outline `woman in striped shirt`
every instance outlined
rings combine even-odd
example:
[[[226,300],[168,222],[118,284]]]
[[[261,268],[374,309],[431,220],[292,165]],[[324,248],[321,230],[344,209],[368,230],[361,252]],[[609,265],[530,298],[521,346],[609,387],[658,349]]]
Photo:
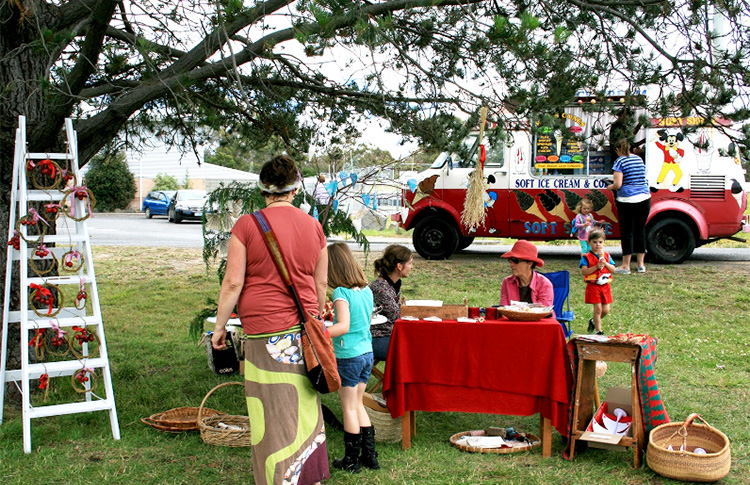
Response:
[[[637,269],[638,273],[646,273],[645,261],[646,239],[645,229],[650,210],[650,190],[646,176],[645,165],[642,159],[631,152],[631,145],[627,139],[619,139],[614,146],[618,157],[613,164],[613,183],[609,185],[608,189],[617,191],[615,202],[618,210],[622,253],[623,257],[621,266],[616,268],[615,272],[621,274],[630,274],[630,266],[632,254],[636,253]]]

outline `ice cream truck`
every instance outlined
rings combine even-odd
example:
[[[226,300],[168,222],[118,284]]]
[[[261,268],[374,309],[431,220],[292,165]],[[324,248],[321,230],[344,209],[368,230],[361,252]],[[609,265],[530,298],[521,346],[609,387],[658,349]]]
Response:
[[[570,239],[576,205],[584,196],[593,202],[595,220],[602,224],[608,239],[618,239],[620,234],[613,192],[605,189],[612,178],[612,165],[615,158],[610,151],[610,129],[617,119],[609,114],[584,109],[580,102],[556,116],[553,124],[538,121],[508,132],[510,138],[493,146],[485,136],[480,143],[478,131],[468,137],[459,153],[441,153],[429,168],[408,181],[403,193],[403,207],[399,215],[401,228],[413,229],[413,243],[417,252],[426,259],[444,259],[469,246],[476,237],[500,237],[543,241]],[[640,137],[651,194],[651,209],[646,229],[648,258],[653,262],[680,263],[691,255],[696,247],[723,238],[732,238],[740,230],[750,230],[743,216],[747,205],[747,197],[743,187],[745,172],[740,162],[739,151],[728,134],[732,124],[725,120],[708,120],[698,117],[650,118],[650,124],[637,132],[636,141]],[[472,173],[477,165],[483,166],[484,220],[476,227],[465,227],[461,218]]]

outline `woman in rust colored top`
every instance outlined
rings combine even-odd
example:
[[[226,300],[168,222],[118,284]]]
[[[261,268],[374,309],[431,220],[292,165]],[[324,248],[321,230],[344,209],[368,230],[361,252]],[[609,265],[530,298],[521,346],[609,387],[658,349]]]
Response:
[[[294,301],[277,270],[253,216],[244,214],[234,225],[229,244],[226,273],[222,282],[212,343],[215,349],[225,348],[226,324],[236,304],[245,337],[245,387],[253,436],[252,455],[255,484],[297,483],[312,484],[329,477],[328,458],[320,399],[307,377],[301,353],[299,317]],[[321,312],[325,303],[328,262],[326,240],[321,225],[317,220],[291,204],[302,182],[292,158],[279,156],[264,164],[260,173],[259,187],[266,200],[266,208],[262,211],[277,239],[292,279],[305,310]]]

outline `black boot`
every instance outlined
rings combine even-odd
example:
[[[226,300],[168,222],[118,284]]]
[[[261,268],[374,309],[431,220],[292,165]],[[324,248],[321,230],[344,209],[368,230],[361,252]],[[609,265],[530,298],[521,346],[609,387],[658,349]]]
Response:
[[[375,450],[375,430],[373,426],[360,428],[362,439],[361,454],[359,458],[359,461],[361,465],[367,468],[375,470],[380,469],[380,466],[378,460],[378,454]]]
[[[334,468],[346,470],[352,473],[360,473],[359,457],[361,446],[361,434],[354,434],[346,432],[344,433],[345,455],[342,459],[334,459],[332,463]]]

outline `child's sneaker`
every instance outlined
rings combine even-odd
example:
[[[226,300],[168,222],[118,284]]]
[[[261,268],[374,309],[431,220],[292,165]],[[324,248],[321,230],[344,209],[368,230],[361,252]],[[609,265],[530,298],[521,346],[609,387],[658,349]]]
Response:
[[[587,331],[590,333],[594,331],[595,329],[595,325],[593,321],[593,318],[591,318],[588,323],[588,327]]]

